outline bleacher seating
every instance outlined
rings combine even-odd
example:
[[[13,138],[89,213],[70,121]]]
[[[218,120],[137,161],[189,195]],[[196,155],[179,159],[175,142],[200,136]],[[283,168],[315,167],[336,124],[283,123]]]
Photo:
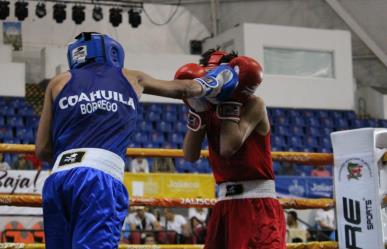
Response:
[[[272,127],[272,137],[271,142],[273,151],[333,152],[330,140],[330,133],[334,131],[366,127],[387,127],[387,120],[367,119],[359,119],[353,111],[321,110],[278,108],[268,108],[269,119]],[[160,148],[181,148],[186,130],[186,119],[187,110],[186,105],[168,104],[144,103],[138,108],[137,130],[132,137],[131,147]],[[34,110],[38,109],[23,98],[0,97],[0,143],[34,143],[36,132],[40,118]],[[193,164],[176,159],[175,163],[177,172],[208,172],[211,170],[206,159]],[[34,86],[35,95],[40,97],[41,91]],[[5,155],[5,160],[13,160],[13,155]],[[204,141],[203,148],[208,148],[208,142]]]

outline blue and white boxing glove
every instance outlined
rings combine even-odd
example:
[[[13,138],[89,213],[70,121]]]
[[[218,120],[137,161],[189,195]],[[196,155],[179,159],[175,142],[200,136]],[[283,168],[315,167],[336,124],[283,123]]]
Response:
[[[201,85],[203,89],[201,97],[205,96],[208,101],[214,104],[217,104],[224,101],[229,100],[233,91],[237,87],[239,80],[238,75],[234,69],[227,64],[223,64],[215,68],[202,77],[193,79]]]

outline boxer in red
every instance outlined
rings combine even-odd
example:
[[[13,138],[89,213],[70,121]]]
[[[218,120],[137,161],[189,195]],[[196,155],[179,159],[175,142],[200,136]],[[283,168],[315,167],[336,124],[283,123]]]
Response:
[[[212,68],[222,63],[229,63],[239,74],[239,84],[233,92],[229,101],[221,102],[211,98],[190,98],[185,101],[189,107],[188,122],[188,129],[184,142],[184,155],[186,160],[193,162],[197,160],[200,156],[201,145],[206,135],[209,143],[209,159],[219,191],[218,201],[213,210],[208,226],[205,249],[286,249],[285,237],[286,231],[286,226],[283,209],[276,197],[270,145],[270,126],[265,105],[262,99],[254,95],[255,90],[262,81],[262,69],[259,63],[250,57],[238,56],[234,53],[229,54],[224,52],[211,50],[203,55],[201,65],[189,64],[180,68],[174,77],[178,79],[188,79],[200,76]]]

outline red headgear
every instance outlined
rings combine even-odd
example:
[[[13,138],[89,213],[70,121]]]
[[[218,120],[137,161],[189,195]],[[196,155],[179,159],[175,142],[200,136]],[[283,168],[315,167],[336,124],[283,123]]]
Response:
[[[261,65],[254,59],[250,57],[244,56],[238,56],[230,61],[230,66],[234,67],[235,70],[239,71],[238,73],[239,79],[239,83],[237,87],[233,92],[232,99],[243,102],[247,100],[250,96],[254,94],[255,91],[262,81],[263,79],[263,71]]]
[[[208,60],[208,66],[207,64],[206,69],[210,70],[214,68],[219,65],[221,60],[224,56],[228,55],[228,53],[224,51],[216,51],[211,54],[209,59]]]

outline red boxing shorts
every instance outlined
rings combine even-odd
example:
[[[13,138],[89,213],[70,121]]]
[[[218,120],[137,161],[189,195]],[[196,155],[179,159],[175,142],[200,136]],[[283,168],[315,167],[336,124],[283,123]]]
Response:
[[[250,198],[248,199],[239,199],[223,200],[218,202],[213,209],[208,226],[206,241],[204,249],[286,249],[286,225],[284,212],[278,200],[271,198]]]

